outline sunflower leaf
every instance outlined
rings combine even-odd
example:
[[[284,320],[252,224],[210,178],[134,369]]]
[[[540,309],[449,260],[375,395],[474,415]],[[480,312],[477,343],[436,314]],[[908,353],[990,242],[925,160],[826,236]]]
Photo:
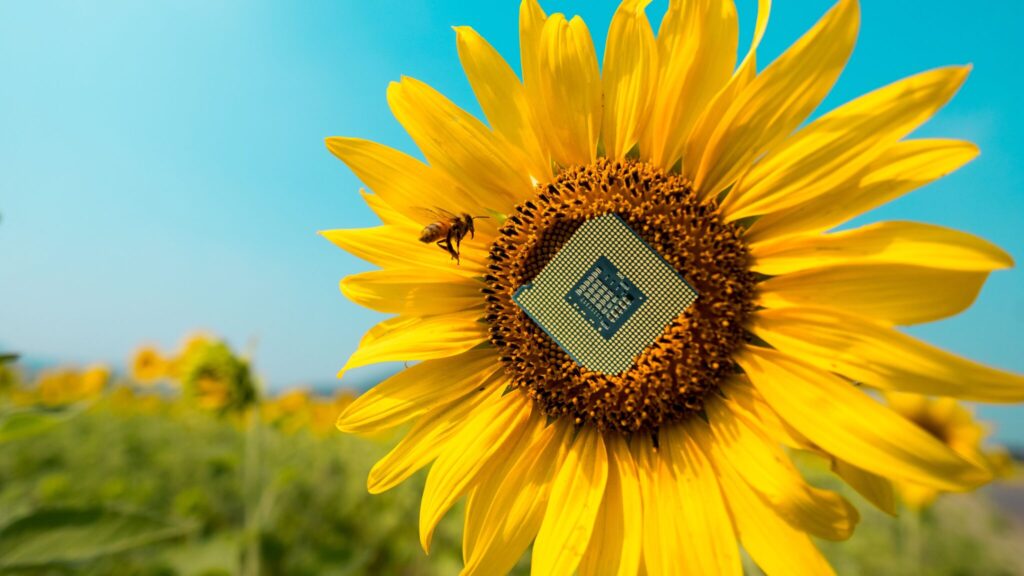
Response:
[[[83,562],[182,537],[196,530],[194,525],[172,523],[160,518],[133,512],[101,507],[61,507],[35,510],[16,519],[0,529],[0,571],[50,567],[58,565]]]
[[[53,427],[74,417],[82,412],[82,407],[74,407],[63,409],[49,409],[37,407],[21,409],[10,411],[0,411],[0,444],[17,439],[38,434],[46,431]]]

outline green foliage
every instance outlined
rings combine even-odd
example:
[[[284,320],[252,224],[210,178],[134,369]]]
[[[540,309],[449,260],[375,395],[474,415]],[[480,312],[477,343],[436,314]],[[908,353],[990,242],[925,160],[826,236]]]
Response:
[[[319,438],[305,432],[287,434],[259,425],[259,457],[254,474],[257,491],[249,503],[244,482],[246,430],[237,422],[187,408],[183,403],[158,402],[146,410],[122,407],[109,397],[84,413],[42,433],[0,445],[0,526],[52,510],[136,510],[166,526],[191,528],[186,538],[136,543],[145,547],[98,546],[95,555],[51,559],[84,574],[196,575],[239,574],[247,549],[256,550],[261,574],[400,574],[410,576],[452,574],[460,567],[461,513],[453,513],[442,523],[429,558],[419,549],[417,533],[421,475],[378,497],[366,492],[366,477],[371,466],[388,448],[380,443],[341,435]],[[0,565],[22,561],[8,547],[0,547]],[[52,547],[72,530],[61,528],[46,538]],[[27,574],[50,574],[50,568],[28,568]]]
[[[912,574],[922,576],[1010,576],[1024,574],[1024,559],[1019,554],[1022,532],[999,513],[990,497],[991,491],[986,488],[974,493],[943,495],[936,505],[921,512],[903,508],[895,519],[878,510],[819,465],[810,465],[804,460],[804,471],[815,485],[840,492],[856,506],[862,517],[854,535],[845,542],[818,541],[819,546],[829,559],[837,574],[853,576],[871,576],[881,574]]]
[[[191,525],[169,523],[159,518],[138,513],[99,507],[85,508],[61,508],[39,509],[18,518],[0,529],[0,570],[41,568],[78,563],[171,539],[180,538],[194,529]]]
[[[0,410],[0,443],[41,433],[75,416],[80,412],[80,408],[49,409],[42,407],[31,407],[14,409]]]
[[[19,373],[12,365],[17,361],[18,356],[14,354],[0,354],[0,393],[4,393],[20,385],[20,380]]]
[[[58,425],[22,428],[35,430],[0,445],[0,570],[23,574],[118,574],[145,576],[205,576],[242,574],[427,576],[457,574],[461,565],[461,510],[454,510],[440,525],[429,557],[419,549],[417,531],[422,474],[379,496],[366,492],[367,471],[387,451],[389,442],[332,434],[323,438],[304,431],[290,434],[251,419],[225,418],[195,409],[184,400],[172,401],[156,395],[130,396],[112,393],[85,410],[23,413],[23,418],[56,417]],[[852,499],[862,513],[862,523],[850,542],[819,542],[840,575],[921,574],[932,576],[1024,574],[1015,550],[1021,537],[993,508],[984,493],[943,497],[938,506],[917,520],[911,515],[893,521],[841,486],[824,467],[803,461],[814,483],[839,490]],[[519,564],[516,574],[529,573],[528,557]],[[747,562],[747,574],[759,574],[757,568]]]

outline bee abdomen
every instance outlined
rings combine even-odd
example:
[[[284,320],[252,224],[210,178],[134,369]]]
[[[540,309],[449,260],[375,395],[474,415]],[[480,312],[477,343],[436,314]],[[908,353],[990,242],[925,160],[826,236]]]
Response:
[[[439,223],[434,222],[428,225],[421,231],[419,241],[426,243],[434,242],[442,238],[445,233],[444,227]]]

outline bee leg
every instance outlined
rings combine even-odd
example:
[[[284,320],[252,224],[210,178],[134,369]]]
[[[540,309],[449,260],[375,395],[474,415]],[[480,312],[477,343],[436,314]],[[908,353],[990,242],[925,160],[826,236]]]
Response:
[[[452,230],[449,230],[444,241],[446,250],[450,255],[452,259],[456,259],[458,263],[458,255],[457,251],[453,248],[451,244],[452,234]]]
[[[436,245],[447,253],[451,254],[452,250],[449,242],[447,238],[436,242]]]
[[[456,232],[452,231],[455,238],[456,246],[453,252],[457,265],[461,265],[461,240],[465,233],[464,231],[460,232]]]
[[[460,262],[461,246],[461,241],[464,236],[464,232],[461,234],[456,235],[456,247],[455,251],[456,257],[457,262]]]

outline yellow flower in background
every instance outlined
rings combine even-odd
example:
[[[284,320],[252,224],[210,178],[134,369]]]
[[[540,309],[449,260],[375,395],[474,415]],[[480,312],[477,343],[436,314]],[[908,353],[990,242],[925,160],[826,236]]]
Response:
[[[141,384],[153,384],[162,379],[168,376],[168,362],[154,346],[146,345],[139,348],[135,353],[132,359],[130,372],[131,378]]]
[[[160,394],[145,393],[130,386],[119,386],[112,389],[109,395],[109,405],[115,410],[124,414],[156,414],[172,405],[170,399]]]
[[[85,396],[94,396],[99,394],[107,385],[112,375],[108,366],[98,364],[94,364],[85,368],[79,377],[80,389]]]
[[[1001,477],[1009,475],[1011,461],[1006,450],[1000,447],[984,448],[983,442],[988,433],[986,427],[975,419],[965,407],[952,398],[930,398],[918,395],[893,393],[886,396],[889,406],[896,412],[919,426],[963,458],[981,467],[991,470],[994,476]],[[941,491],[933,487],[907,482],[899,482],[896,486],[902,501],[912,508],[923,508],[933,503]]]
[[[73,403],[98,396],[105,389],[110,377],[110,370],[106,366],[98,365],[93,365],[82,371],[72,368],[60,368],[42,371],[35,382],[39,401],[44,405],[55,406]]]
[[[310,414],[313,401],[308,391],[301,389],[295,389],[263,402],[260,407],[263,420],[280,428],[287,433],[293,433],[307,426],[310,420]]]
[[[839,494],[807,484],[783,447],[814,448],[855,488],[878,476],[946,491],[969,490],[991,479],[990,469],[958,452],[906,417],[876,401],[866,390],[897,391],[996,402],[1024,401],[1024,378],[972,362],[913,339],[895,328],[956,315],[973,301],[990,272],[1013,265],[1008,254],[977,236],[914,222],[883,222],[832,234],[827,230],[959,168],[978,154],[973,144],[951,139],[905,139],[953,96],[968,74],[967,67],[940,68],[901,80],[804,123],[830,90],[852,51],[859,25],[858,2],[842,0],[776,61],[756,72],[756,50],[768,21],[769,0],[761,0],[752,45],[738,58],[737,14],[732,1],[672,2],[656,35],[645,14],[646,0],[627,0],[615,11],[601,67],[584,21],[544,13],[534,0],[522,2],[519,21],[523,82],[487,41],[468,28],[456,28],[460,59],[490,128],[420,81],[405,77],[387,90],[390,108],[426,157],[427,164],[380,144],[352,138],[329,138],[326,145],[374,192],[363,196],[384,224],[375,228],[323,232],[336,245],[382,269],[345,277],[340,287],[348,299],[393,316],[369,330],[343,370],[384,362],[419,362],[365,393],[342,413],[337,426],[347,433],[371,434],[412,422],[403,440],[369,472],[370,492],[386,491],[429,464],[420,517],[421,545],[429,550],[434,527],[457,500],[467,497],[463,550],[466,574],[501,574],[512,568],[532,541],[532,569],[538,574],[739,574],[741,545],[767,574],[831,574],[810,536],[842,541],[858,523],[858,512]],[[585,222],[613,213],[695,289],[699,297],[617,374],[582,366],[520,307],[513,295],[540,275]]]
[[[319,399],[311,405],[311,420],[310,424],[312,432],[318,436],[328,436],[336,433],[337,416],[355,400],[355,396],[350,390],[340,390],[329,400]]]
[[[181,368],[181,386],[186,398],[190,399],[201,409],[225,413],[241,412],[258,401],[255,385],[248,363],[235,355],[224,342],[214,341],[200,347],[187,357]]]
[[[181,377],[182,367],[188,363],[193,356],[201,351],[207,346],[217,341],[213,336],[204,332],[199,332],[188,336],[182,341],[175,356],[168,361],[167,371],[172,381],[177,382]]]
[[[35,385],[39,399],[42,404],[51,406],[60,405],[66,403],[67,391],[77,387],[74,382],[77,378],[77,374],[73,371],[69,369],[51,369],[42,371],[37,377]]]
[[[344,390],[339,391],[331,398],[314,395],[303,389],[295,389],[265,401],[260,405],[262,419],[287,433],[294,433],[307,428],[316,436],[326,436],[336,432],[335,426],[338,414],[356,398],[350,391]]]

